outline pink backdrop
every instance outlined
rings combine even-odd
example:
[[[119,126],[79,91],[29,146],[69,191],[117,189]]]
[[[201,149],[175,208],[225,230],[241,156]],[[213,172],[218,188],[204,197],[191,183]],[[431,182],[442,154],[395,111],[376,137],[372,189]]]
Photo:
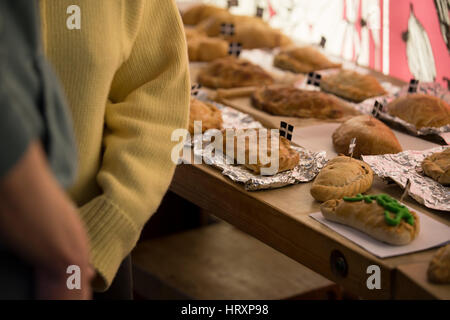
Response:
[[[443,81],[443,77],[450,78],[450,56],[440,30],[439,21],[435,5],[433,0],[390,0],[390,7],[390,74],[396,77],[406,80],[412,77],[408,66],[406,54],[406,45],[401,36],[403,31],[407,30],[410,11],[410,3],[413,3],[414,12],[418,19],[422,24],[428,35],[431,44],[436,66],[437,76],[436,81],[446,85],[448,84]]]

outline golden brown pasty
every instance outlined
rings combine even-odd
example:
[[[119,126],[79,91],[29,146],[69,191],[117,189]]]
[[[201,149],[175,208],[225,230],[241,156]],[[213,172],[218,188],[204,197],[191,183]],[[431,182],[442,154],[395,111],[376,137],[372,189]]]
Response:
[[[241,43],[244,49],[267,48],[271,48],[282,47],[291,44],[291,39],[284,35],[280,30],[274,29],[264,24],[258,23],[250,23],[238,23],[235,29],[235,34],[231,36],[221,36],[228,41]]]
[[[328,162],[326,166],[322,169],[315,179],[310,190],[312,196],[317,200],[322,202],[333,199],[339,199],[345,196],[353,196],[359,193],[363,193],[371,188],[373,181],[373,172],[369,165],[365,162],[344,156],[338,156]]]
[[[198,61],[208,62],[220,58],[228,56],[229,45],[227,41],[219,38],[211,38],[207,36],[192,30],[188,31],[186,29],[186,36],[187,40],[188,48],[189,61],[193,62]]]
[[[299,164],[299,153],[290,147],[290,141],[283,137],[278,136],[279,141],[278,156],[278,167],[270,161],[272,156],[271,137],[271,131],[268,129],[223,129],[223,150],[227,150],[227,141],[226,137],[228,134],[230,141],[234,141],[234,159],[239,162],[239,151],[242,158],[245,156],[245,163],[238,163],[243,165],[257,174],[261,174],[261,169],[264,168],[269,169],[272,165],[274,169],[264,173],[266,175],[271,175],[288,170],[290,170]],[[266,131],[267,142],[260,144],[261,130]],[[268,156],[268,163],[264,163],[260,157],[261,153]],[[255,163],[251,163],[252,156],[256,159]],[[237,141],[241,141],[239,145]],[[252,133],[254,138],[251,138]]]
[[[252,102],[253,106],[274,115],[305,118],[332,119],[337,119],[350,114],[358,114],[353,109],[344,105],[344,103],[335,97],[318,91],[302,90],[296,88],[292,86],[276,86],[272,87],[263,87],[255,91],[252,96]]]
[[[202,133],[209,129],[222,129],[222,125],[223,123],[221,111],[213,105],[207,102],[200,101],[194,98],[191,98],[190,103],[189,129],[190,135],[194,134],[194,121],[202,121]]]
[[[241,25],[248,24],[255,26],[260,25],[264,26],[268,29],[272,28],[265,22],[265,21],[259,18],[248,16],[231,15],[227,10],[226,12],[216,14],[204,20],[195,27],[195,29],[206,34],[211,37],[217,37],[221,35],[222,24],[233,24],[235,33],[236,33]]]
[[[450,185],[450,147],[444,151],[432,154],[424,159],[421,166],[425,174],[438,182],[443,185]]]
[[[356,146],[353,153],[354,157],[358,158],[362,155],[375,155],[397,153],[402,151],[402,148],[392,130],[380,121],[373,117],[368,115],[360,115],[352,118],[346,121],[339,127],[335,131],[332,136],[334,148],[337,153],[348,155],[349,145],[352,139],[356,137]]]
[[[199,72],[198,77],[198,82],[205,86],[212,88],[230,88],[251,86],[272,84],[274,80],[267,72],[260,67],[244,59],[240,59],[230,56],[225,58],[221,58],[213,61]]]
[[[182,19],[184,24],[191,25],[195,25],[208,18],[215,15],[224,13],[229,14],[227,10],[223,8],[221,8],[214,6],[202,4],[198,4],[200,5],[195,5],[187,9],[182,15]]]
[[[387,106],[388,113],[414,125],[418,129],[425,127],[439,127],[450,124],[450,106],[445,101],[433,96],[422,94],[413,94],[404,96],[391,101]]]
[[[420,222],[417,214],[399,203],[394,199],[385,194],[364,196],[360,194],[352,198],[337,199],[329,200],[321,205],[321,210],[322,214],[326,219],[346,225],[350,226],[367,234],[378,240],[394,245],[404,245],[408,244],[416,238],[420,229]],[[384,214],[387,210],[388,215]]]
[[[196,30],[192,28],[185,28],[184,31],[185,31],[185,35],[187,40],[197,37],[203,36],[207,36],[205,34]]]
[[[346,99],[355,102],[360,102],[371,97],[380,96],[386,94],[385,90],[383,88],[379,83],[377,79],[370,75],[365,75],[349,70],[342,70],[337,73],[323,77],[320,86],[322,90],[329,92]]]
[[[269,26],[266,22],[259,18],[246,16],[237,16],[226,13],[216,15],[205,20],[196,26],[197,31],[204,33],[210,37],[221,37],[229,42],[236,42],[241,43],[244,49],[265,48],[273,48],[287,45],[292,43],[289,37],[285,36],[282,32]],[[225,35],[221,34],[222,24],[234,24],[234,33],[231,35]]]
[[[439,284],[450,284],[450,243],[445,246],[440,248],[435,254],[430,262],[428,270],[427,269],[428,278],[431,282]]]
[[[314,71],[333,68],[340,68],[341,64],[331,62],[319,51],[312,47],[292,47],[281,50],[275,57],[273,65],[281,69],[290,71],[296,73],[308,73]]]

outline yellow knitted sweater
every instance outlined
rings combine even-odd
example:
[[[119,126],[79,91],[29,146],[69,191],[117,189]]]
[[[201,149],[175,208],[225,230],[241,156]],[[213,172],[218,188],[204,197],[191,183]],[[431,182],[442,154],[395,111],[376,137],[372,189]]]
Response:
[[[173,0],[40,0],[43,39],[45,51],[62,82],[72,113],[79,155],[79,169],[77,181],[70,191],[71,196],[80,208],[80,213],[90,236],[92,262],[99,276],[94,282],[94,288],[102,292],[109,286],[122,260],[132,250],[144,225],[157,208],[170,183],[175,165],[171,160],[171,149],[177,142],[170,141],[173,129],[187,127],[189,96],[190,89],[186,46],[178,11]],[[77,5],[80,10],[79,28],[68,29],[67,22],[75,11],[66,12],[71,5]]]

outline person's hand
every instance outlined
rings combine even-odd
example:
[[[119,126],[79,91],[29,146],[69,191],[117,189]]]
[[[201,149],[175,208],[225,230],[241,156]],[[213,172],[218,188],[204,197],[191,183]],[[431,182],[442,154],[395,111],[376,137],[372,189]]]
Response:
[[[77,210],[53,176],[48,166],[41,145],[37,142],[33,142],[29,147],[19,162],[0,181],[0,235],[10,249],[34,266],[36,270],[37,298],[44,299],[87,299],[91,296],[90,282],[93,276],[93,271],[89,264],[89,246],[88,237]],[[66,284],[68,278],[67,269],[70,265],[78,265],[81,270],[81,290],[70,290]]]

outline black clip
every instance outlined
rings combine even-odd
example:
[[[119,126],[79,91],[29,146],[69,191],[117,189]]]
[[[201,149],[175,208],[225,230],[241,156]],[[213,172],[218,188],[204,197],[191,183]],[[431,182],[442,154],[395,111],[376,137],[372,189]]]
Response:
[[[446,81],[448,90],[450,90],[450,79],[446,77],[443,77],[443,80]]]
[[[191,86],[191,96],[197,96],[202,86],[201,84],[195,84]]]
[[[408,89],[408,93],[416,93],[418,88],[419,82],[419,80],[413,79],[411,79],[409,85]]]
[[[323,36],[322,35],[319,45],[320,47],[325,48],[326,43],[327,39]]]
[[[239,4],[238,0],[228,0],[227,2],[228,8],[230,8],[234,6],[238,6]]]
[[[229,48],[228,53],[229,55],[233,55],[237,57],[239,57],[241,53],[242,49],[242,44],[237,42],[232,42],[229,44]]]
[[[383,104],[379,103],[381,102],[375,101],[374,106],[372,110],[372,115],[376,118],[378,117],[381,112],[383,112]]]
[[[321,75],[317,73],[313,72],[309,72],[307,78],[307,84],[313,85],[319,87],[320,87],[321,77]]]
[[[280,127],[279,132],[280,130],[280,136],[284,137],[290,141],[292,140],[293,130],[294,130],[294,126],[283,121],[280,122]]]
[[[256,9],[256,17],[262,18],[264,13],[264,8],[263,8],[259,6],[257,6]]]
[[[220,34],[228,36],[233,36],[235,33],[235,28],[234,24],[230,23],[222,23],[220,29]]]

